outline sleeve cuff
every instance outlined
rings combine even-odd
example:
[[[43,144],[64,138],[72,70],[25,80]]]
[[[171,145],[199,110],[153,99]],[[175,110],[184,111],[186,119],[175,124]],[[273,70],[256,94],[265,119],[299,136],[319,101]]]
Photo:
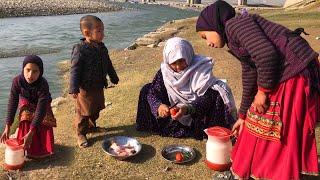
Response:
[[[159,102],[155,102],[153,112],[153,114],[156,118],[158,115],[158,110],[159,106],[163,103]]]
[[[246,114],[240,113],[238,114],[239,118],[240,118],[244,120],[246,119]]]
[[[30,130],[34,132],[34,130],[35,132],[37,127],[35,125],[31,124],[30,126]]]
[[[268,93],[272,91],[272,89],[267,89],[260,86],[258,86],[258,90],[263,91],[263,92]]]

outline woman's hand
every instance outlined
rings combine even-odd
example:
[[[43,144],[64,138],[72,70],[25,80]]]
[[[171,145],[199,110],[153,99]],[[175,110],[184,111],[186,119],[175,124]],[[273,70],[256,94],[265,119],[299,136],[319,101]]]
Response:
[[[6,125],[3,133],[2,134],[0,139],[1,143],[5,143],[5,141],[9,139],[10,127],[10,125]]]
[[[164,118],[165,118],[171,115],[170,114],[169,106],[168,106],[165,104],[161,104],[158,109],[158,113],[159,117]]]
[[[237,136],[235,137],[239,136],[239,135],[242,131],[243,130],[244,120],[240,118],[239,118],[233,126],[232,129],[233,135]]]
[[[268,102],[268,98],[266,93],[262,91],[258,90],[258,91],[251,106],[253,107],[255,112],[256,112],[264,114],[267,110],[269,106]]]
[[[172,119],[175,120],[179,119],[180,118],[184,115],[187,114],[188,110],[188,106],[187,105],[183,105],[183,106],[179,108],[175,108],[178,110],[176,114],[175,115],[171,114]]]
[[[29,130],[29,132],[23,137],[24,141],[23,147],[25,148],[23,149],[27,149],[30,148],[31,145],[34,132],[35,131]]]

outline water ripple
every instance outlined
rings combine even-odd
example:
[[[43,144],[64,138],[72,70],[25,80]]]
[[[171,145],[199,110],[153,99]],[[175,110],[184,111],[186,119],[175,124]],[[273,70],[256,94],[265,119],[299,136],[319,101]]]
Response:
[[[59,48],[55,48],[49,49],[43,48],[43,49],[38,47],[38,48],[20,49],[18,48],[18,50],[8,50],[5,52],[0,51],[0,58],[18,57],[24,56],[32,54],[51,54],[60,52],[63,49]],[[20,46],[16,46],[18,47]],[[1,62],[1,58],[0,60]]]
[[[27,17],[13,18],[4,18],[0,19],[0,38],[1,36],[0,46],[0,120],[4,118],[4,114],[5,110],[12,78],[21,72],[21,66],[24,55],[31,54],[35,54],[40,55],[44,62],[44,75],[48,81],[53,98],[61,95],[62,80],[58,74],[57,63],[62,60],[70,59],[70,55],[73,44],[77,43],[82,36],[79,27],[79,21],[83,14],[73,14],[75,15],[51,16]],[[101,18],[105,25],[105,30],[106,38],[103,40],[109,49],[113,49],[124,48],[128,46],[137,38],[142,36],[146,33],[154,30],[165,22],[171,20],[197,16],[198,12],[177,9],[164,6],[146,5],[134,5],[127,3],[127,9],[140,9],[138,10],[123,11],[104,13],[90,13]]]

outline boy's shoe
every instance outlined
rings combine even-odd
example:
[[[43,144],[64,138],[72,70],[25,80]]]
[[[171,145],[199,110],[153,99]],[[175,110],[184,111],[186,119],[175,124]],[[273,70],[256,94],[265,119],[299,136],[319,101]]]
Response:
[[[80,135],[82,134],[78,135],[77,139],[77,143],[80,148],[85,148],[89,146],[87,139],[85,135]]]

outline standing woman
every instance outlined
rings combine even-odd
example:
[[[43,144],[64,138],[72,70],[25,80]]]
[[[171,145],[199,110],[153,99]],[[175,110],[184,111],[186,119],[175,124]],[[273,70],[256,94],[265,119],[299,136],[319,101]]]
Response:
[[[231,53],[241,61],[243,90],[241,104],[239,111],[239,118],[233,127],[235,134],[239,135],[231,156],[233,162],[232,169],[233,173],[240,178],[245,179],[252,177],[262,179],[300,179],[302,174],[318,175],[318,163],[315,136],[315,125],[319,117],[319,94],[320,90],[319,83],[319,68],[318,55],[300,35],[303,31],[306,35],[302,28],[292,31],[281,25],[269,21],[255,14],[251,15],[247,14],[235,16],[235,11],[228,3],[219,0],[204,9],[199,16],[196,27],[197,31],[210,47],[222,48],[226,43]]]

